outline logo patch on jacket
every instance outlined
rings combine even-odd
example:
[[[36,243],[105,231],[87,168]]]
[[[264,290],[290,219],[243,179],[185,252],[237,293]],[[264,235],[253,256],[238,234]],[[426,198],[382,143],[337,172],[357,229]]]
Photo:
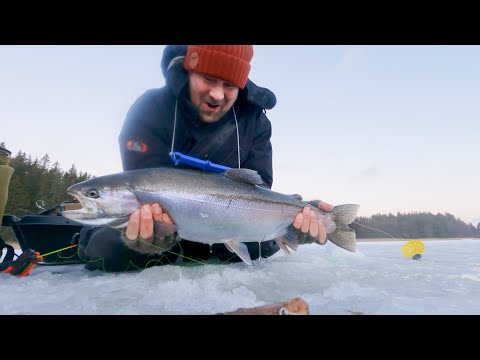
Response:
[[[127,149],[131,151],[134,151],[144,153],[148,150],[148,146],[143,142],[138,140],[129,140],[127,143]]]

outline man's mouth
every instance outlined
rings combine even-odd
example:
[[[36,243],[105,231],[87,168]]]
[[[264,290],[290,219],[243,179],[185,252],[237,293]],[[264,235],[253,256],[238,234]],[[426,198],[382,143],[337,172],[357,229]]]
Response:
[[[208,102],[206,103],[208,108],[214,110],[215,110],[220,107],[220,105],[216,105]]]
[[[205,101],[204,106],[205,111],[210,112],[216,112],[220,111],[221,107],[221,105],[213,104]]]

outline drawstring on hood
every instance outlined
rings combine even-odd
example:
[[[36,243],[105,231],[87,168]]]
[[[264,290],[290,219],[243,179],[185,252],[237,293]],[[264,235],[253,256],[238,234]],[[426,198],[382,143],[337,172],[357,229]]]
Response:
[[[240,145],[239,133],[238,124],[237,118],[234,106],[232,106],[232,109],[234,117],[236,127],[237,143],[238,166],[239,170],[241,168]],[[174,151],[175,135],[176,131],[177,117],[178,99],[175,103],[174,121],[171,148],[169,155],[173,157]]]

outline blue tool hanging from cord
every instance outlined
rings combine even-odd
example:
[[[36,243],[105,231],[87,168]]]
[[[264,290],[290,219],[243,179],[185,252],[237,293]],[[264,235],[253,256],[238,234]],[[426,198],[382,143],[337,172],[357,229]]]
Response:
[[[205,171],[219,173],[224,172],[232,168],[225,166],[214,163],[208,160],[202,160],[191,156],[185,155],[179,152],[174,152],[170,154],[170,157],[176,166],[180,164],[198,168]]]

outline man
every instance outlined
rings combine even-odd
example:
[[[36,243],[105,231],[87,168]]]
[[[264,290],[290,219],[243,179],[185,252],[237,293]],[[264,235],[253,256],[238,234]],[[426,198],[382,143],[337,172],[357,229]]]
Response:
[[[9,166],[11,158],[11,152],[5,148],[0,146],[0,226],[8,197],[8,192],[10,180],[14,170],[13,168]]]
[[[1,226],[6,205],[8,198],[9,186],[10,182],[14,169],[10,166],[11,156],[11,152],[2,146],[0,146],[0,226]],[[14,250],[12,246],[5,243],[0,236],[0,259],[4,247],[7,251],[3,261],[13,260]],[[5,269],[0,269],[1,272]]]
[[[130,170],[163,166],[175,166],[170,156],[179,152],[183,154],[232,168],[248,168],[257,171],[262,178],[266,187],[271,187],[273,180],[272,164],[271,125],[265,111],[275,107],[276,98],[270,90],[259,87],[248,79],[253,51],[252,45],[204,45],[176,46],[170,45],[165,48],[161,63],[162,71],[166,81],[166,87],[149,90],[139,97],[129,110],[119,138],[123,169]],[[155,223],[173,223],[172,219],[164,212],[159,204],[145,205],[131,215],[125,234],[115,229],[85,227],[80,235],[79,246],[80,256],[88,261],[87,268],[120,271],[191,259],[227,261],[241,261],[238,257],[230,252],[223,244],[206,245],[182,239],[179,243],[175,235],[164,237],[155,236]],[[301,242],[326,243],[326,232],[322,223],[316,220],[314,213],[306,207],[292,221]],[[252,259],[271,256],[280,249],[273,240],[260,243],[246,243]],[[334,207],[330,204],[314,202],[328,212]]]

